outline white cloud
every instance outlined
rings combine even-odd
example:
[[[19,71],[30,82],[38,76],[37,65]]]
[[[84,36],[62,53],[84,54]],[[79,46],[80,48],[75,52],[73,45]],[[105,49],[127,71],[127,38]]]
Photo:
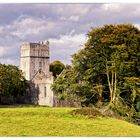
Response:
[[[17,59],[5,58],[0,58],[0,63],[3,64],[10,64],[18,66],[18,62],[19,63]]]
[[[134,26],[138,28],[140,31],[140,24],[134,24]]]
[[[59,5],[61,4],[56,4],[53,8],[53,10],[55,10],[57,14],[62,15],[68,16],[75,15],[82,15],[80,16],[87,14],[89,12],[89,8],[92,6],[89,4],[63,4]]]
[[[0,33],[1,35],[10,36],[14,36],[22,40],[23,38],[23,40],[32,36],[38,36],[43,33],[46,32],[48,32],[53,29],[54,25],[55,25],[54,22],[49,21],[46,19],[35,18],[29,17],[31,18],[27,17],[29,18],[24,18],[19,20],[19,19],[14,21],[12,24],[4,26],[5,25],[1,26],[0,27]]]
[[[11,35],[14,35],[22,39],[23,39],[27,38],[31,36],[35,36],[41,34],[42,34],[42,32],[46,31],[46,32],[50,30],[54,27],[54,23],[50,21],[44,20],[46,19],[32,18],[25,18],[27,19],[23,19],[19,21],[16,21],[12,24],[14,25],[10,25],[12,26],[10,27],[15,29],[15,31],[11,32]]]
[[[67,17],[63,17],[65,16],[60,17],[60,20],[63,21],[76,22],[80,21],[79,20],[79,16],[71,15],[73,16]]]
[[[121,4],[103,4],[102,6],[104,10],[115,11],[119,11],[121,8]]]
[[[60,16],[60,20],[65,21],[67,20],[67,18],[62,16],[61,18]]]
[[[4,56],[7,52],[8,49],[4,47],[0,47],[0,57]]]
[[[0,34],[4,32],[3,31],[4,28],[0,26]]]
[[[72,21],[77,22],[79,20],[79,16],[70,16],[69,20]]]
[[[9,47],[5,46],[0,46],[0,58],[7,56],[6,57],[11,54],[14,49],[16,49],[16,48],[12,46],[7,46]],[[15,52],[16,52],[16,51],[15,50]]]
[[[72,35],[74,34],[71,34],[67,35],[61,35],[59,39],[49,39],[50,43],[51,60],[51,61],[58,60],[59,60],[66,64],[69,63],[70,63],[71,58],[71,54],[72,55],[78,51],[78,50],[82,48],[86,40],[86,36],[83,34],[78,34]]]
[[[70,35],[60,35],[60,38],[58,39],[53,38],[55,39],[49,39],[49,41],[50,41],[52,45],[56,45],[57,44],[59,46],[63,45],[67,45],[67,43],[70,44],[71,42],[71,44],[75,43],[76,46],[77,44],[80,45],[84,44],[86,38],[84,34],[80,34],[72,35],[70,32]]]
[[[5,64],[3,63],[8,64],[19,65],[19,47],[15,45],[14,47],[12,43],[10,47],[10,45],[8,46],[0,46],[0,63]]]

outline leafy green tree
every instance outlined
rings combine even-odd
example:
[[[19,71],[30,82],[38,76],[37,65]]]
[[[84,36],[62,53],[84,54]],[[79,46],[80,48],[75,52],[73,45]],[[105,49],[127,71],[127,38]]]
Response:
[[[108,80],[107,84],[109,88],[110,97],[110,101],[113,102],[117,93],[117,89],[121,84],[124,80],[122,79],[125,77],[135,76],[139,76],[139,57],[140,49],[139,44],[140,36],[140,32],[137,28],[130,24],[121,24],[117,25],[106,25],[100,28],[92,29],[88,34],[88,40],[86,43],[86,47],[84,48],[90,48],[87,50],[91,52],[90,49],[91,48],[96,51],[97,57],[96,59],[95,56],[92,56],[95,58],[91,58],[91,60],[95,59],[97,62],[94,62],[94,65],[97,65],[98,59],[102,61],[99,62],[100,64],[98,69],[98,73],[105,73],[106,70],[107,82]],[[104,63],[105,64],[107,65],[105,67]],[[105,85],[106,83],[102,84]]]
[[[131,91],[130,94],[131,92],[130,97],[130,102],[129,100],[130,104],[129,105],[131,106],[131,110],[134,112],[132,112],[134,115],[135,111],[135,107],[134,109],[135,105],[135,103],[137,95],[140,96],[140,78],[138,77],[133,77],[135,76],[131,77],[125,77],[124,80],[125,80],[124,85],[125,88],[130,90]]]
[[[86,46],[77,53],[73,55],[71,70],[77,76],[68,75],[73,78],[72,82],[68,77],[67,82],[71,85],[76,85],[73,87],[81,87],[78,89],[82,89],[82,86],[87,87],[86,92],[81,91],[73,88],[73,92],[67,92],[72,90],[72,86],[65,86],[65,82],[61,88],[65,91],[65,95],[71,94],[75,94],[81,97],[85,97],[85,101],[94,104],[93,100],[88,100],[96,95],[98,96],[98,100],[102,101],[107,98],[112,103],[121,98],[126,101],[128,100],[125,98],[131,98],[130,96],[133,91],[128,88],[129,87],[124,87],[125,78],[129,78],[133,77],[139,78],[140,74],[140,33],[139,29],[130,24],[120,24],[116,25],[105,25],[102,27],[97,28],[93,28],[89,31],[87,35],[88,39],[85,44]],[[66,80],[64,76],[61,82]],[[60,75],[59,79],[62,76]]]
[[[18,67],[11,65],[0,64],[0,96],[12,96],[17,97],[15,96],[23,94],[28,86],[28,84],[25,79],[22,75],[22,73],[18,68]]]
[[[82,105],[84,106],[89,104],[89,102],[95,102],[96,98],[97,91],[95,87],[94,89],[89,82],[85,81],[79,81],[78,78],[79,80],[78,72],[74,71],[71,66],[67,67],[66,67],[58,77],[57,77],[52,86],[52,88],[56,94],[57,94],[60,99],[65,99],[70,100],[81,101]]]
[[[65,66],[62,62],[58,61],[53,61],[50,65],[50,71],[53,72],[53,75],[56,79],[57,75],[58,75],[62,72],[65,67]]]

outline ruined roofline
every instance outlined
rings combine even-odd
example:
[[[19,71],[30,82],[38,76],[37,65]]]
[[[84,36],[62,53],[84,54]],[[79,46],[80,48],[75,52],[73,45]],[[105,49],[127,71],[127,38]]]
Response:
[[[38,42],[30,42],[29,45],[49,45],[49,41],[40,41]]]
[[[49,45],[49,41],[41,41],[37,42],[34,42],[26,43],[20,46],[34,46],[43,45],[47,45],[48,46]]]

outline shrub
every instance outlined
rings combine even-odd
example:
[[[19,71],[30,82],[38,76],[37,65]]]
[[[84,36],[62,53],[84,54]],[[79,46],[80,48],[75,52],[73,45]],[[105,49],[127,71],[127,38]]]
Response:
[[[88,116],[90,118],[99,117],[99,116],[103,117],[104,115],[99,111],[95,108],[91,108],[85,107],[84,108],[78,109],[71,111],[71,114],[74,115],[81,115]]]
[[[140,101],[138,101],[136,105],[136,108],[139,113],[140,111]]]

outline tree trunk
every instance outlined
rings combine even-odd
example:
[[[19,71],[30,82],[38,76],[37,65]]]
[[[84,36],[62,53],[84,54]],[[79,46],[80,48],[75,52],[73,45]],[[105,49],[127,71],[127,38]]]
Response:
[[[106,71],[108,84],[110,93],[110,101],[112,104],[115,100],[116,94],[117,80],[117,75],[116,77],[117,73],[116,75],[115,65],[115,61],[114,63],[113,61],[112,66],[110,66],[111,70],[111,74],[110,75],[109,65],[108,67],[106,63]]]

